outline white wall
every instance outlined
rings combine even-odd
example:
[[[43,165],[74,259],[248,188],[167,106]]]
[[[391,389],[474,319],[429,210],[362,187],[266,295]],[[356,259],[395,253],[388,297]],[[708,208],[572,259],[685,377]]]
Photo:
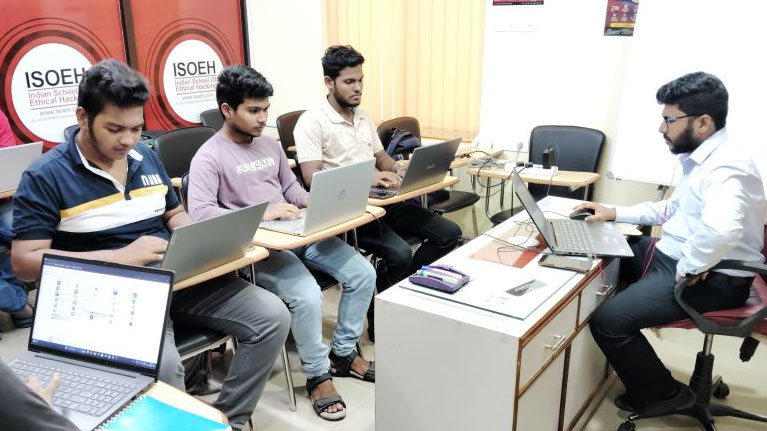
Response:
[[[326,47],[324,32],[324,0],[249,0],[247,10],[249,22],[249,39],[250,65],[264,75],[274,87],[274,96],[270,99],[271,104],[268,125],[274,126],[276,118],[283,113],[308,108],[319,103],[326,92],[320,60]]]

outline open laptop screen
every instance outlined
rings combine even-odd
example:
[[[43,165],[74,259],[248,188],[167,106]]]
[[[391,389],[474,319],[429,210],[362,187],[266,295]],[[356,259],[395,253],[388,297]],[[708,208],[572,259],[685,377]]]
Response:
[[[156,374],[162,343],[162,338],[173,276],[171,272],[49,255],[45,255],[42,265],[35,317],[29,343],[30,350],[39,350],[59,353],[109,365]]]
[[[556,245],[556,240],[552,231],[551,232],[551,227],[542,211],[522,180],[521,179],[517,171],[515,169],[513,183],[513,188],[530,217],[538,229],[548,246]]]

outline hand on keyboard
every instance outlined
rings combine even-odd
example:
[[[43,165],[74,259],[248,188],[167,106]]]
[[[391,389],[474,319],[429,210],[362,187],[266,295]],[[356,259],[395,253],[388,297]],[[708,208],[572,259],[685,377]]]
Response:
[[[376,186],[388,188],[398,188],[401,183],[401,177],[393,172],[387,171],[378,171],[374,173],[372,181],[372,186],[376,187]]]
[[[24,380],[25,384],[34,392],[42,397],[49,405],[53,405],[54,394],[57,390],[61,382],[61,378],[59,373],[53,373],[49,383],[45,388],[41,387],[41,383],[36,375],[31,375]]]

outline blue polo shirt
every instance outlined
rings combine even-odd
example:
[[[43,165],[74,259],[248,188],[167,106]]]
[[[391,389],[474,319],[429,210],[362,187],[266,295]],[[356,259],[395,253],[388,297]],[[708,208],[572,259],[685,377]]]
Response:
[[[166,239],[170,236],[161,217],[164,213],[177,207],[179,202],[168,177],[157,154],[143,144],[137,145],[128,155],[128,174],[125,186],[94,165],[87,162],[74,141],[60,144],[42,156],[25,171],[13,199],[14,208],[13,217],[14,239],[23,240],[52,239],[52,248],[78,252],[122,248],[143,235],[153,235]]]

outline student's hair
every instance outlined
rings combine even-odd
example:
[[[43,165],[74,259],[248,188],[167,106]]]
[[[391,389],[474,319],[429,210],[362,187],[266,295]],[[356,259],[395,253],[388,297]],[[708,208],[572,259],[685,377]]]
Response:
[[[216,96],[219,109],[223,103],[227,103],[234,111],[246,99],[260,99],[273,96],[273,87],[264,76],[249,66],[243,65],[235,65],[224,68],[218,76],[218,83],[216,89]]]
[[[335,45],[328,47],[321,60],[322,62],[324,76],[331,78],[331,80],[335,80],[343,69],[349,67],[355,67],[364,63],[364,58],[362,54],[349,45]]]
[[[699,115],[708,114],[713,120],[717,131],[725,126],[728,110],[728,93],[722,81],[714,75],[703,72],[694,72],[678,78],[660,87],[655,95],[659,104],[676,104],[680,110],[689,115]]]
[[[78,105],[85,110],[89,123],[92,124],[94,119],[101,111],[107,103],[113,104],[119,108],[130,108],[143,106],[148,99],[150,94],[148,81],[141,74],[124,63],[115,59],[104,59],[86,71],[78,86]]]

